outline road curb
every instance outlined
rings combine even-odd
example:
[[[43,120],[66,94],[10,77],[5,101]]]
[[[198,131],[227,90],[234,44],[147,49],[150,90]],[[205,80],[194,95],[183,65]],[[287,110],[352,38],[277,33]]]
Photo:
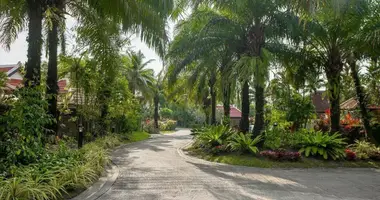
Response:
[[[102,196],[105,193],[110,189],[118,177],[119,175],[119,169],[117,165],[115,163],[111,162],[111,164],[106,171],[105,176],[103,176],[96,182],[90,187],[88,188],[77,196],[71,199],[72,200],[95,200]]]
[[[114,183],[117,179],[119,175],[119,168],[116,163],[112,162],[112,157],[113,153],[127,146],[133,146],[134,144],[138,144],[143,142],[147,140],[135,142],[121,145],[117,147],[112,150],[112,153],[110,153],[111,158],[111,162],[109,167],[106,170],[105,175],[101,177],[91,186],[77,196],[69,200],[94,200],[98,199],[108,191],[109,191]],[[147,139],[148,140],[153,138],[151,136]]]

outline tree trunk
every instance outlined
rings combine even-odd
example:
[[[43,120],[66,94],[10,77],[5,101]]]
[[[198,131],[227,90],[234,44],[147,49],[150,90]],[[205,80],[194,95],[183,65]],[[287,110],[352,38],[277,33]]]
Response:
[[[214,72],[211,76],[209,83],[211,99],[211,125],[215,125],[216,123],[216,93],[215,88],[216,76]]]
[[[231,88],[231,84],[227,83],[225,84],[227,85],[223,86],[223,103],[224,115],[223,124],[229,126],[230,124],[230,104]]]
[[[42,36],[42,24],[43,14],[42,5],[42,1],[38,0],[27,0],[27,11],[29,20],[28,27],[28,35],[27,39],[28,45],[28,50],[26,67],[25,82],[25,87],[34,87],[40,85],[41,73],[41,50],[43,41]]]
[[[340,84],[341,78],[341,73],[343,66],[343,65],[338,54],[334,54],[330,56],[330,60],[329,61],[325,67],[325,71],[328,81],[329,98],[330,104],[330,109],[331,116],[330,118],[331,122],[331,127],[330,131],[331,133],[335,133],[340,131],[340,94],[341,82]]]
[[[159,95],[157,91],[154,97],[154,127],[157,131],[159,128],[159,122],[158,124],[159,116]]]
[[[247,133],[249,130],[249,114],[250,110],[249,93],[249,86],[248,81],[244,81],[242,89],[242,114],[240,124],[240,131],[244,132],[242,133]]]
[[[255,137],[261,134],[264,128],[264,105],[265,101],[264,92],[264,88],[262,85],[258,84],[256,84],[255,87],[255,122],[253,132],[253,137]]]
[[[108,86],[103,86],[102,92],[101,90],[99,99],[100,105],[100,114],[101,114],[100,118],[100,122],[101,136],[105,136],[107,133],[109,129],[108,114],[109,114],[108,99],[111,94],[111,93],[107,87]]]
[[[209,108],[211,103],[210,102],[209,97],[208,99],[208,94],[205,94],[204,98],[203,96],[203,107],[202,107],[205,114],[205,116],[206,120],[205,120],[207,125],[211,124],[210,123],[210,115]]]
[[[47,88],[46,89],[46,93],[49,105],[48,110],[51,115],[57,120],[49,127],[54,133],[58,133],[58,127],[59,113],[57,107],[57,98],[59,89],[57,84],[58,80],[58,71],[57,67],[58,53],[58,29],[60,21],[59,19],[54,18],[52,23],[52,27],[48,33],[48,51],[49,55],[48,68],[46,84]],[[49,5],[55,7],[61,12],[63,6],[62,4],[62,0],[58,0],[56,5]],[[57,14],[60,15],[60,13]]]
[[[367,109],[367,103],[364,91],[361,85],[360,79],[358,75],[358,72],[355,60],[351,60],[349,63],[350,68],[352,77],[354,81],[355,85],[356,92],[359,103],[360,110],[362,117],[365,130],[367,135],[371,141],[372,143],[377,144],[377,142],[372,133],[372,129],[370,123],[370,116]]]

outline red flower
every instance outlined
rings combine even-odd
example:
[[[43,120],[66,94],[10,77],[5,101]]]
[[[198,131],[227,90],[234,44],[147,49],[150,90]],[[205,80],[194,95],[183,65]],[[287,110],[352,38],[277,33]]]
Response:
[[[217,149],[219,149],[223,147],[220,145],[215,147]]]

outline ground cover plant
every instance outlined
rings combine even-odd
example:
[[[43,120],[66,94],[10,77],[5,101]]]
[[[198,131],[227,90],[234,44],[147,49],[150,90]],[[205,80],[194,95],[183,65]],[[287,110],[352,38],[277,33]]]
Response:
[[[124,143],[141,141],[148,138],[149,134],[142,132],[135,132],[122,136],[114,134],[99,138],[92,142],[85,145],[80,149],[71,149],[61,140],[58,146],[51,146],[36,163],[25,165],[11,166],[9,170],[0,175],[0,199],[8,200],[21,199],[34,199],[38,200],[59,199],[70,197],[71,192],[84,189],[92,184],[103,173],[104,169],[110,162],[109,154],[111,149]]]

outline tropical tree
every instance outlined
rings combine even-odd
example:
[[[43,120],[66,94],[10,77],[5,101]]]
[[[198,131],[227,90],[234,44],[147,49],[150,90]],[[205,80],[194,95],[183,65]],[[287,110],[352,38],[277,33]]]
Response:
[[[338,10],[334,9],[334,2],[324,2],[325,5],[320,7],[310,16],[310,20],[306,24],[306,28],[302,27],[301,29],[304,34],[302,47],[304,55],[310,55],[323,69],[328,81],[327,85],[329,96],[331,115],[331,132],[339,132],[340,112],[341,80],[341,73],[343,69],[345,61],[352,55],[352,49],[351,45],[352,37],[360,27],[365,15],[364,13],[368,6],[365,0],[356,0],[354,1],[341,1]]]
[[[148,69],[146,68],[148,64],[154,61],[154,59],[151,59],[145,62],[144,61],[145,57],[141,51],[136,52],[138,53],[132,51],[129,57],[125,56],[123,58],[123,63],[125,66],[125,72],[124,72],[126,77],[129,82],[129,87],[132,94],[136,95],[136,91],[141,91],[144,95],[148,95],[151,91],[152,86],[153,88],[154,82],[154,73],[153,69]]]
[[[367,1],[359,1],[361,7],[360,11],[355,13],[358,20],[353,22],[360,23],[355,25],[359,28],[349,32],[350,45],[348,47],[350,52],[351,51],[346,59],[346,62],[349,67],[355,87],[358,102],[363,121],[364,126],[368,137],[370,138],[372,142],[376,144],[377,142],[373,135],[371,126],[370,121],[370,116],[367,107],[369,102],[366,93],[365,95],[365,90],[362,86],[361,80],[359,77],[359,69],[360,65],[357,65],[362,58],[377,59],[380,55],[379,49],[380,45],[380,38],[378,34],[380,30],[380,3],[377,1],[373,1],[369,0]],[[376,90],[372,91],[376,93]]]
[[[254,75],[255,79],[256,110],[255,127],[254,132],[257,136],[263,130],[264,122],[264,85],[268,72],[270,54],[266,47],[268,43],[273,42],[274,39],[284,36],[289,31],[288,27],[295,21],[293,15],[285,9],[281,9],[287,6],[281,1],[232,1],[217,0],[211,1],[217,10],[199,7],[193,14],[194,21],[207,20],[204,26],[200,28],[201,32],[196,40],[191,40],[193,46],[198,46],[197,52],[192,55],[192,58],[198,58],[211,52],[220,49],[227,48],[234,53],[235,65],[233,75],[242,81],[242,110],[241,131],[247,131],[249,124],[249,86],[248,82]]]

